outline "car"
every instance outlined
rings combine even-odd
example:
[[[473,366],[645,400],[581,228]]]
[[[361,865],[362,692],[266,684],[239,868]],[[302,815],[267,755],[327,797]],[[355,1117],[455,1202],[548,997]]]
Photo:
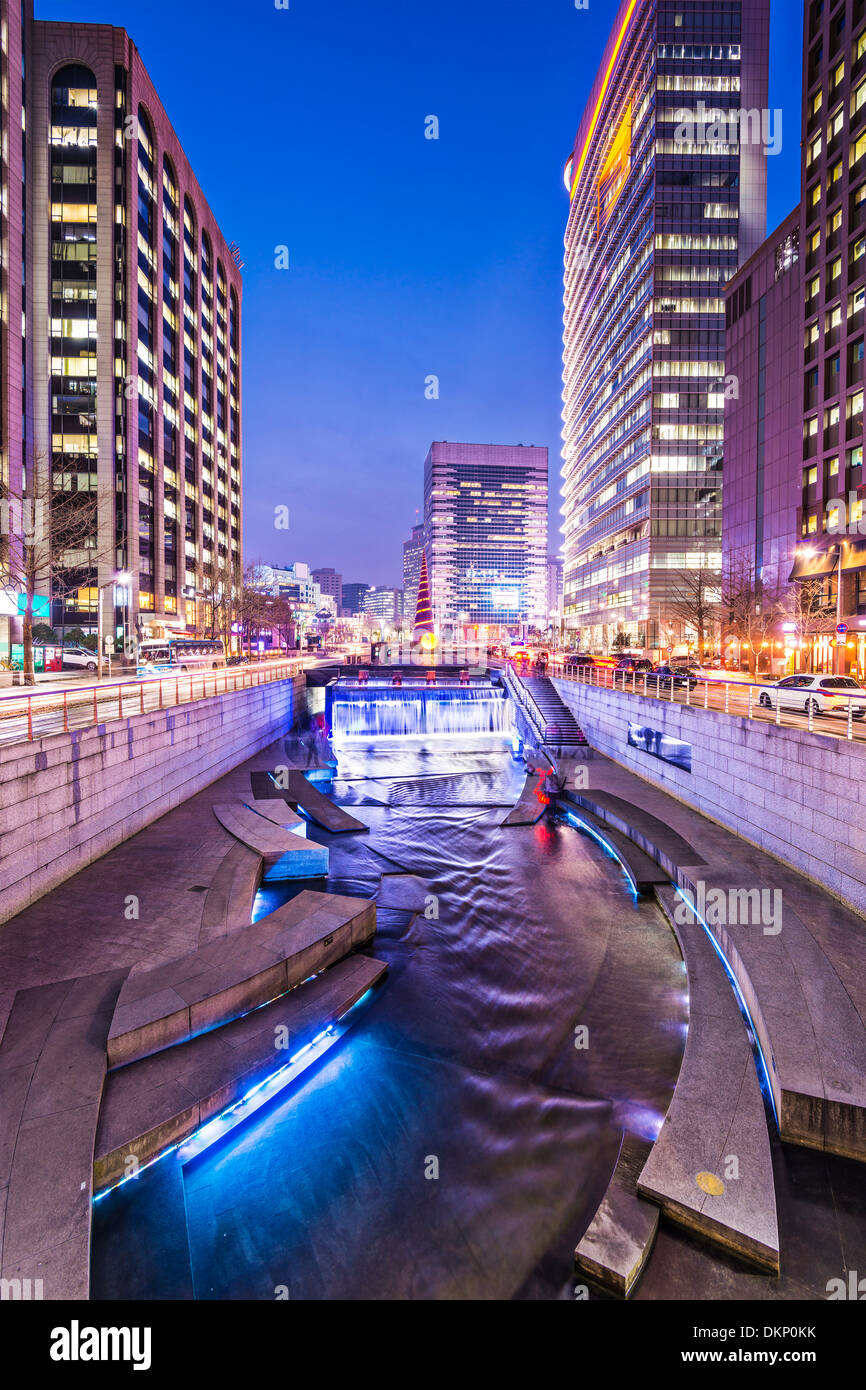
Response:
[[[98,663],[96,653],[80,645],[72,645],[62,648],[62,665],[82,668],[96,672]]]
[[[630,656],[621,656],[616,663],[615,670],[620,671],[643,673],[643,671],[652,671],[652,663],[649,659],[645,658]]]
[[[589,668],[596,667],[600,664],[597,659],[590,655],[572,652],[563,654],[562,663],[565,669],[575,670],[579,668]]]
[[[762,707],[793,710],[808,714],[819,715],[842,713],[847,717],[849,704],[853,718],[862,719],[866,713],[866,691],[854,677],[799,673],[785,678],[760,692],[759,703]]]
[[[659,664],[646,674],[646,678],[648,687],[654,686],[658,689],[684,688],[695,689],[698,683],[697,678],[686,667],[673,667],[668,664]]]

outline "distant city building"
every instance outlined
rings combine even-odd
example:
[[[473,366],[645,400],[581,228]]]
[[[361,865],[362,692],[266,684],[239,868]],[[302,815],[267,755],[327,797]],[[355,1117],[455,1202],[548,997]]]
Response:
[[[724,393],[724,285],[764,240],[768,146],[781,139],[780,114],[767,111],[769,0],[721,0],[717,3],[622,0],[564,174],[571,202],[565,238],[563,388],[564,607],[567,627],[592,649],[604,646],[620,631],[651,649],[660,646],[659,620],[683,569],[720,569]]]
[[[433,442],[425,462],[424,483],[425,529],[434,619],[442,634],[456,634],[462,627],[479,625],[512,628],[545,622],[548,507],[548,450],[542,447]]]
[[[412,529],[410,537],[403,543],[403,572],[404,618],[406,627],[413,622],[416,606],[421,562],[425,541],[424,524],[415,524]]]
[[[319,586],[321,593],[333,597],[338,613],[342,606],[342,576],[332,568],[317,568],[312,571],[312,578]]]
[[[383,620],[389,627],[399,628],[402,622],[403,608],[403,593],[401,589],[371,586],[363,596],[363,610],[365,614],[371,617]]]
[[[547,587],[547,617],[549,621],[553,613],[562,616],[563,582],[563,557],[548,555],[546,567]]]
[[[364,612],[364,595],[371,586],[362,582],[342,583],[342,613],[347,616],[356,616]]]

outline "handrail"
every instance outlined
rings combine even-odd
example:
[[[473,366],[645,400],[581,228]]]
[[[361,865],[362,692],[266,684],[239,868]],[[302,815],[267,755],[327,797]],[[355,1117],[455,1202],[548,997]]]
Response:
[[[163,709],[269,684],[301,674],[305,668],[304,660],[285,659],[230,667],[192,669],[182,673],[136,677],[51,691],[18,690],[0,695],[0,736],[4,734],[3,721],[21,720],[20,741],[32,741],[37,737],[107,723],[137,714],[153,713]],[[34,731],[34,721],[45,715],[58,717],[58,727],[47,727],[40,733]],[[11,734],[5,741],[15,742],[15,735]]]
[[[758,681],[693,677],[697,686],[703,685],[703,701],[694,699],[690,683],[681,686],[684,698],[676,702],[676,679],[657,676],[653,671],[630,672],[610,667],[575,666],[553,661],[548,673],[556,678],[601,689],[618,690],[625,694],[680,703],[689,708],[753,719],[755,702],[760,706],[760,694],[774,692],[779,682],[770,678]],[[784,711],[778,699],[772,699],[769,708],[773,709],[775,726],[780,727],[782,713],[806,718],[808,731],[822,733],[832,737],[842,737],[830,728],[814,729],[816,699],[809,699],[809,690],[805,688],[803,704],[809,706],[801,711],[788,707]],[[832,693],[834,698],[847,700],[846,739],[853,740],[853,701],[866,702],[866,689],[848,692],[836,689]],[[724,702],[722,707],[708,703],[711,689],[724,690]],[[736,701],[740,690],[746,692],[743,711],[731,710],[732,690]],[[757,703],[754,698],[755,690],[759,692]]]
[[[522,706],[527,702],[531,704],[538,718],[536,730],[543,742],[547,742],[548,730],[547,721],[531,693],[525,688],[513,667],[507,661],[502,669],[507,684]]]

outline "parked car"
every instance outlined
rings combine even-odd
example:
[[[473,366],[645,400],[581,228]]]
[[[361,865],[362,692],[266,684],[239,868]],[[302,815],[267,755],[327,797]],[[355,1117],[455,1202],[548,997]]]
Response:
[[[683,688],[695,689],[698,683],[697,679],[686,667],[673,667],[668,664],[658,664],[647,675],[648,688],[654,686],[657,690],[662,689]]]
[[[720,668],[706,666],[694,661],[687,661],[677,665],[677,669],[686,669],[695,677],[698,682],[708,681],[722,681],[726,678],[731,679],[731,675]]]
[[[850,703],[853,718],[862,719],[866,713],[866,690],[853,677],[798,674],[786,678],[763,690],[759,697],[759,704],[767,708],[788,709],[818,715],[840,712],[846,715]]]
[[[618,671],[634,672],[641,673],[652,670],[652,663],[649,659],[631,656],[622,656],[617,660],[615,669]]]
[[[62,648],[62,665],[87,669],[89,671],[97,671],[97,654],[89,649],[79,645],[72,645]]]

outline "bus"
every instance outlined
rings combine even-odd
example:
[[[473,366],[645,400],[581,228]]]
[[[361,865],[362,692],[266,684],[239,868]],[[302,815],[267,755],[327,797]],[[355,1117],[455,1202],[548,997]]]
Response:
[[[166,674],[176,674],[192,671],[225,668],[226,658],[224,643],[218,639],[198,639],[181,636],[173,636],[168,638],[143,640],[138,643],[137,666],[137,675]]]

